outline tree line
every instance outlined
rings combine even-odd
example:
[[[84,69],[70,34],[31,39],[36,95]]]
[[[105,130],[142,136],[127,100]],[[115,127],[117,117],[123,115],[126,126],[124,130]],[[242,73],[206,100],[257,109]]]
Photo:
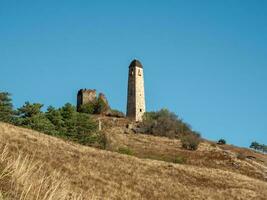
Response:
[[[10,94],[6,92],[0,92],[0,121],[10,123],[19,126],[32,129],[51,135],[63,138],[77,142],[81,144],[95,146],[103,148],[105,147],[105,138],[103,134],[97,130],[97,122],[89,114],[76,111],[76,106],[71,105],[70,103],[66,103],[62,108],[56,108],[52,106],[49,106],[46,111],[42,111],[43,104],[26,102],[20,108],[16,109],[13,108],[12,99]],[[96,105],[98,109],[102,106]]]

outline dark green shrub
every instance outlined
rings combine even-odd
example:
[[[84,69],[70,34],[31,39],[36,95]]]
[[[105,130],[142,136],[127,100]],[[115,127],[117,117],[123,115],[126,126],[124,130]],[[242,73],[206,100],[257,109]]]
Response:
[[[217,144],[221,145],[225,145],[226,144],[226,140],[225,139],[222,139],[218,140]]]
[[[188,136],[184,136],[181,140],[182,146],[184,149],[191,150],[197,150],[198,147],[200,143],[200,138],[196,137],[198,136],[190,135],[186,135]]]
[[[127,155],[133,155],[133,152],[130,148],[126,147],[120,147],[118,150],[119,153]]]
[[[192,130],[189,124],[185,123],[182,119],[180,119],[173,113],[166,109],[162,109],[162,110],[155,112],[148,112],[144,114],[143,121],[140,125],[140,127],[143,131],[141,133],[148,134],[159,136],[163,136],[171,138],[176,138],[180,139],[184,136],[191,135],[197,136],[195,137],[200,137],[200,134]]]

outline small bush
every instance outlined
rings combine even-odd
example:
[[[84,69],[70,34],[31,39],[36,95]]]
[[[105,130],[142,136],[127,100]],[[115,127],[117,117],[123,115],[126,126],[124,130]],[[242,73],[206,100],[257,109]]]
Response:
[[[120,147],[118,150],[119,153],[127,155],[133,155],[133,152],[130,148],[126,147]]]
[[[182,145],[183,148],[189,150],[197,150],[200,142],[200,139],[197,137],[193,135],[188,135],[186,136],[185,136],[181,139]]]
[[[221,139],[216,143],[220,145],[225,145],[226,144],[226,140],[225,139]]]
[[[142,133],[147,134],[149,134],[159,136],[163,136],[171,138],[176,138],[180,139],[184,136],[191,135],[198,137],[200,137],[200,134],[192,130],[191,126],[178,117],[176,114],[166,109],[162,109],[156,112],[146,112],[143,117],[143,122],[141,123],[139,128],[142,128]]]
[[[181,156],[176,156],[174,160],[173,159],[173,163],[179,164],[183,164],[186,163],[186,158],[185,158]]]

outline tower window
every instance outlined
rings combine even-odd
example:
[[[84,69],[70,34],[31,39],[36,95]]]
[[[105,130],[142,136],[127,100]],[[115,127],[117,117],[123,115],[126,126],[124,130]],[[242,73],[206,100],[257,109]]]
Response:
[[[138,75],[141,76],[142,74],[140,68],[138,71]]]
[[[140,112],[142,112],[142,109],[140,109]]]

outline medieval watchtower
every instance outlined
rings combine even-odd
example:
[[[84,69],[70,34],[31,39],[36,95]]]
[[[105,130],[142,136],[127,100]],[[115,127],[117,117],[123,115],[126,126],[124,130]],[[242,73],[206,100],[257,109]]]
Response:
[[[143,67],[140,61],[136,60],[133,60],[130,65],[129,68],[128,89],[127,110],[127,117],[136,121],[142,121],[143,114],[145,113],[145,99],[144,82],[144,78]]]

